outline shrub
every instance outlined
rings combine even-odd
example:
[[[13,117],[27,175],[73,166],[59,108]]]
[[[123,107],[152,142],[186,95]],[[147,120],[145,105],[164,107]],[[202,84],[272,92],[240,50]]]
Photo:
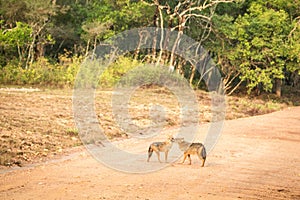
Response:
[[[112,87],[116,85],[120,80],[122,76],[123,76],[131,70],[137,67],[142,65],[142,63],[138,61],[131,58],[122,56],[108,67],[100,76],[99,86],[104,87]]]
[[[21,66],[15,65],[11,63],[0,69],[0,83],[3,84],[26,85],[40,85],[45,86],[64,87],[68,87],[73,86],[76,75],[79,68],[81,59],[79,58],[73,58],[72,62],[60,64],[52,64],[47,58],[41,57],[35,62],[27,69],[22,68]]]

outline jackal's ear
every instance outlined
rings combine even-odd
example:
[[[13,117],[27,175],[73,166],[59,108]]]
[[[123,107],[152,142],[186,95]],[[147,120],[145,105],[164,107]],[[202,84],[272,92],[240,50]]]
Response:
[[[174,140],[174,138],[172,134],[168,134],[168,137],[166,137],[170,140]]]
[[[174,138],[173,141],[176,142],[180,142],[184,141],[184,138]]]
[[[168,138],[174,138],[172,134],[168,134]]]

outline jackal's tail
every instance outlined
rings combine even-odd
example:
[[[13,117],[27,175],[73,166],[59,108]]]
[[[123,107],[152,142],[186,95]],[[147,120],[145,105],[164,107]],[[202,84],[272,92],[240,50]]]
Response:
[[[207,154],[206,151],[204,144],[203,147],[201,151],[201,155],[203,159],[206,159]]]
[[[150,144],[148,151],[148,157],[147,161],[149,162],[150,157],[152,156],[153,150]]]

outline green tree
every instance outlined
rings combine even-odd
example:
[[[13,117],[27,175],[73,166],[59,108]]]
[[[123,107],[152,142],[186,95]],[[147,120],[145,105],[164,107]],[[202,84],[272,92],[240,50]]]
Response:
[[[230,93],[239,86],[242,82],[246,84],[249,93],[255,89],[259,94],[262,90],[270,92],[273,88],[279,97],[281,94],[281,86],[282,82],[286,77],[286,71],[291,71],[292,67],[299,67],[296,60],[299,58],[297,41],[299,41],[296,36],[298,28],[294,19],[297,14],[294,7],[286,6],[291,4],[284,1],[269,1],[253,0],[240,4],[241,10],[232,12],[230,8],[222,8],[225,10],[219,11],[220,14],[214,22],[215,28],[214,32],[216,36],[215,38],[217,42],[211,42],[210,47],[216,55],[216,59],[220,67],[224,73],[224,77],[227,87],[231,89]],[[291,34],[292,27],[296,30]],[[212,44],[217,44],[213,48]]]
[[[0,29],[0,46],[2,50],[1,56],[2,54],[1,62],[1,66],[5,66],[5,65],[13,60],[18,60],[18,64],[19,63],[25,62],[28,49],[28,47],[33,39],[31,37],[32,31],[31,27],[26,24],[21,22],[17,22],[15,27],[11,29]]]
[[[279,81],[284,78],[284,71],[285,63],[284,59],[286,47],[285,40],[288,34],[289,29],[288,16],[285,11],[276,11],[272,9],[269,9],[259,4],[252,4],[248,11],[249,13],[237,19],[235,23],[235,30],[233,37],[238,43],[235,51],[232,56],[235,60],[240,59],[240,69],[241,73],[240,78],[248,82],[247,86],[249,90],[249,92],[255,88],[259,90],[263,89],[266,91],[271,91],[275,80]],[[262,84],[262,88],[258,87]]]
[[[83,32],[81,38],[86,41],[87,45],[87,50],[91,50],[90,45],[94,50],[99,42],[100,41],[106,39],[116,34],[128,29],[137,27],[146,26],[150,25],[148,19],[152,17],[152,7],[141,1],[117,0],[106,0],[104,1],[95,1],[90,4],[87,14],[87,19],[83,22],[82,27]]]
[[[2,17],[5,24],[4,27],[7,29],[12,29],[19,24],[18,22],[26,23],[32,31],[30,37],[31,35],[31,42],[27,50],[27,56],[25,64],[24,64],[26,68],[36,60],[36,59],[45,55],[45,46],[54,42],[52,37],[48,30],[53,24],[51,23],[52,17],[56,15],[60,8],[55,4],[55,1],[47,1],[47,2],[40,0],[18,0],[20,1],[12,0],[1,0],[1,6],[3,6],[1,10]]]

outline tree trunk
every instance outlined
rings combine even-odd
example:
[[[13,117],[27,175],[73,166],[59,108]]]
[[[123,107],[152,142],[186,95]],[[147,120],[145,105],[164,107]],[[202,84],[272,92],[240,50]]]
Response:
[[[278,78],[276,78],[275,81],[274,88],[276,96],[281,97],[281,90],[282,84],[282,80]]]
[[[160,63],[162,58],[163,50],[164,33],[163,16],[163,15],[161,10],[159,7],[160,24],[161,32],[160,37],[160,41],[159,46],[160,44],[160,49],[158,57],[156,62],[156,66],[158,66]]]
[[[298,87],[300,81],[299,70],[295,70],[297,71],[292,72],[291,77],[292,86],[294,87]]]
[[[157,27],[155,31],[154,37],[153,38],[152,53],[151,63],[153,64],[155,62],[156,58],[156,49],[157,41],[158,27],[159,17],[158,19],[159,11],[159,7],[157,6],[154,17],[153,18],[153,23],[154,27]]]
[[[97,41],[97,34],[94,39],[94,43],[93,52],[92,58],[96,57]]]
[[[140,48],[142,39],[142,35],[140,34],[139,33],[140,36],[138,44],[136,49],[135,50],[133,57],[134,57],[134,60],[137,60],[140,52]]]
[[[19,58],[19,62],[21,65],[23,58],[23,57],[19,43],[18,41],[17,43],[17,47]]]
[[[33,39],[28,50],[28,54],[25,66],[25,69],[28,69],[31,64],[33,63],[34,59],[34,46],[36,41],[36,37],[38,36],[34,35],[33,38]]]
[[[86,49],[85,56],[87,56],[89,52],[90,44],[90,39],[88,39]]]
[[[196,71],[196,67],[193,65],[190,67],[192,68],[191,71],[191,75],[189,81],[190,86],[193,87],[193,82]]]
[[[39,57],[44,57],[45,53],[45,51],[44,44],[39,43],[39,44],[36,45],[36,59],[41,58]]]

